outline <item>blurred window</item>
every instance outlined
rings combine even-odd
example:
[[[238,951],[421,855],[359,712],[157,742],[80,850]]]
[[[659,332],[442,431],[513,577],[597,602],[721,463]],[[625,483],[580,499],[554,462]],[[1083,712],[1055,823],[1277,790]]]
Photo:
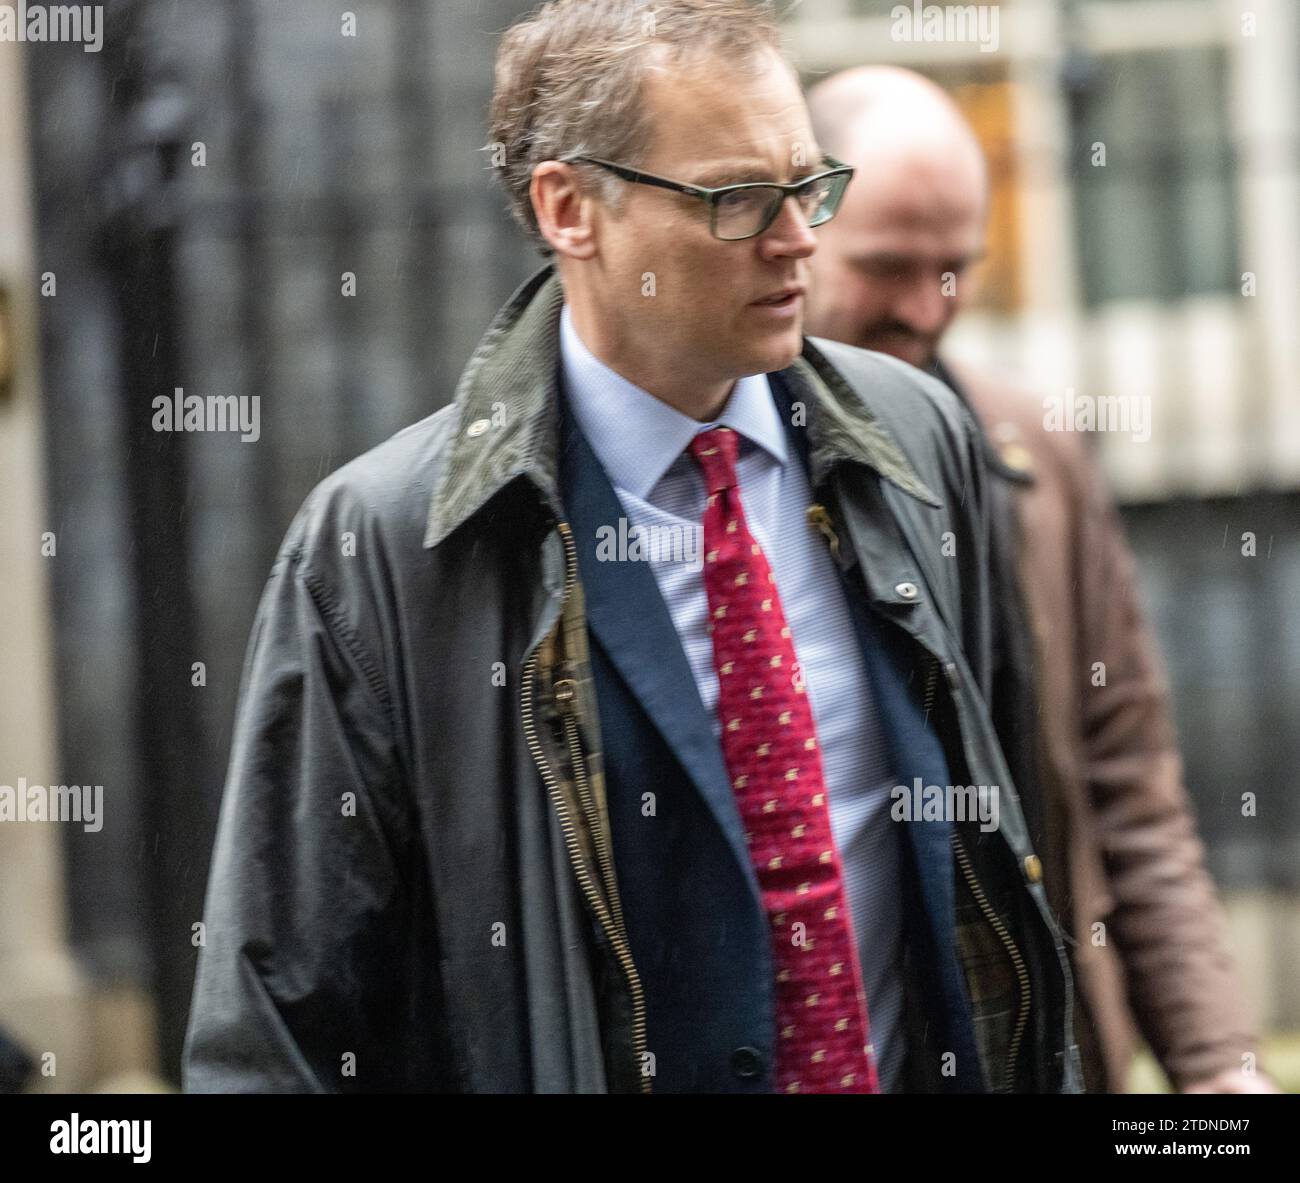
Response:
[[[1091,307],[1108,300],[1142,298],[1165,300],[1237,289],[1236,213],[1223,51],[1197,48],[1107,55],[1095,61],[1095,72],[1075,104],[1074,158],[1071,171],[1076,190],[1078,247],[1086,303]],[[1104,145],[1104,165],[1094,162],[1101,150]]]
[[[977,269],[978,278],[971,307],[1003,313],[1019,310],[1022,296],[1018,275],[1021,267],[1020,210],[1021,175],[1014,132],[1014,90],[1007,80],[949,82],[936,70],[935,80],[946,86],[972,126],[988,163],[989,199],[985,258]]]

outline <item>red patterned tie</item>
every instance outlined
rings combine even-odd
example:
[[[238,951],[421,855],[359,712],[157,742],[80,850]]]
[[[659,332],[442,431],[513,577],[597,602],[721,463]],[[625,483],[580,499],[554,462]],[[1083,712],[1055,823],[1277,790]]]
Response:
[[[735,468],[740,437],[722,426],[697,435],[688,448],[703,470],[709,498],[703,519],[704,571],[719,692],[723,751],[771,928],[776,973],[777,1091],[795,1093],[879,1093],[865,998],[837,850],[833,837],[814,720],[775,581],[765,555],[749,531],[741,503]]]

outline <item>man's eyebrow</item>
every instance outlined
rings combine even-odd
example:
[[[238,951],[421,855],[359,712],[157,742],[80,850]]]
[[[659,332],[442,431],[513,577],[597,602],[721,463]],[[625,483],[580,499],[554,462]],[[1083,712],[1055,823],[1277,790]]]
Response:
[[[731,184],[758,182],[771,182],[775,180],[767,166],[750,161],[724,165],[716,165],[703,172],[692,183],[703,188],[716,188]],[[818,156],[814,162],[795,170],[791,180],[814,175],[824,169],[824,157]]]
[[[861,267],[869,266],[904,267],[913,265],[916,261],[916,257],[909,254],[882,250],[864,252],[854,255],[847,260],[850,265]]]
[[[850,256],[847,260],[850,266],[863,267],[867,266],[905,268],[929,261],[926,257],[903,252],[881,251],[870,251]],[[943,267],[970,266],[983,260],[988,252],[982,249],[963,255],[952,256],[938,260]]]

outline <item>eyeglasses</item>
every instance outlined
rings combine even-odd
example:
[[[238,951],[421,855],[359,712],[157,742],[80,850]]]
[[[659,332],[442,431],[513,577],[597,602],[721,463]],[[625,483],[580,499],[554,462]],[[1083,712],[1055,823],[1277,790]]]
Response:
[[[765,232],[777,217],[786,199],[792,196],[797,200],[811,228],[821,225],[835,216],[855,169],[826,155],[824,162],[833,166],[829,170],[789,184],[770,182],[745,183],[713,188],[684,184],[598,158],[578,155],[565,158],[564,163],[585,163],[601,167],[630,182],[655,186],[704,200],[710,206],[710,229],[714,237],[726,241],[738,241],[758,236]]]

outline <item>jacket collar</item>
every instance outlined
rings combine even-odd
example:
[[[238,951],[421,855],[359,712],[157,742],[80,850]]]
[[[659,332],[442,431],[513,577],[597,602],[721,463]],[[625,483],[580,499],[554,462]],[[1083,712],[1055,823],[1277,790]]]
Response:
[[[558,419],[559,325],[563,302],[563,288],[552,264],[547,264],[521,285],[495,317],[464,370],[456,390],[453,435],[448,456],[432,494],[424,541],[425,548],[435,547],[516,479],[530,480],[558,519],[563,517],[558,487]],[[789,384],[793,399],[806,405],[810,449],[810,479],[815,490],[842,461],[867,465],[906,493],[930,505],[941,505],[933,493],[923,484],[897,444],[856,393],[807,338],[801,357],[779,375]]]
[[[976,411],[969,394],[967,382],[947,363],[936,357],[929,371],[952,390],[970,413],[977,428],[983,456],[987,467],[991,473],[1014,484],[1029,486],[1035,485],[1032,458],[1023,445],[1013,440],[1005,440],[998,445],[991,434],[999,429],[997,424],[986,425]]]

